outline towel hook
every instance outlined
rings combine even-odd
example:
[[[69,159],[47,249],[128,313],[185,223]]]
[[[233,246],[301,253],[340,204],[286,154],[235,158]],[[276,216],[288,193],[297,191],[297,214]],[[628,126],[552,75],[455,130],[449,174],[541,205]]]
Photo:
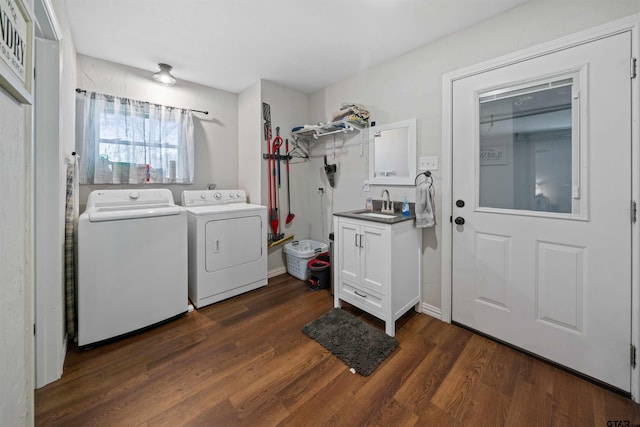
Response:
[[[430,171],[426,171],[417,175],[414,181],[414,184],[417,185],[418,183],[418,178],[423,175],[426,177],[426,181],[427,183],[428,181],[430,189],[433,185],[433,179],[432,175]]]

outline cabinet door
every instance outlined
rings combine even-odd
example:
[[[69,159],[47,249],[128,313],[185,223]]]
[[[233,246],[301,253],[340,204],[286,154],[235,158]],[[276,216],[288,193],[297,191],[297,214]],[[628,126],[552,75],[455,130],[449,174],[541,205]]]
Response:
[[[360,282],[360,267],[359,226],[349,222],[339,221],[338,238],[339,255],[338,266],[340,274],[343,278],[357,282]]]
[[[388,229],[369,226],[362,226],[361,230],[362,240],[360,271],[360,282],[364,285],[382,294],[387,294],[384,286],[389,280],[389,274],[391,266],[389,265],[390,259],[390,243]]]

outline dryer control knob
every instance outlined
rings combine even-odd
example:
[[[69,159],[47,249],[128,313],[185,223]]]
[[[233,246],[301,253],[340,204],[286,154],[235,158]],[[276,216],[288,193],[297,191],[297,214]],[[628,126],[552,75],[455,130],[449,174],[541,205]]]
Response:
[[[215,194],[214,192],[214,197],[216,200],[220,200],[222,198],[222,194],[220,192],[216,192]]]
[[[203,200],[206,199],[206,195],[205,194],[201,194],[200,198]]]
[[[139,198],[140,197],[140,193],[135,191],[130,193],[129,192],[129,196],[130,198],[135,200]]]

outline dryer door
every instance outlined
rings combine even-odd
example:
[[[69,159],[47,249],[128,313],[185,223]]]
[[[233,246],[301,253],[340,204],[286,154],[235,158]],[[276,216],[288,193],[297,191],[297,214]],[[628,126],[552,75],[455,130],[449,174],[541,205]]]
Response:
[[[208,221],[205,226],[205,250],[206,254],[205,263],[206,272],[210,272],[254,262],[262,257],[262,234],[261,219],[260,215]]]

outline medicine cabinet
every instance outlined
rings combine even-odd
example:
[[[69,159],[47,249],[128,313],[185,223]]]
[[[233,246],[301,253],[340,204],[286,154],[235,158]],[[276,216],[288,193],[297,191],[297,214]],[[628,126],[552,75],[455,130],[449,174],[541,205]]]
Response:
[[[416,118],[369,128],[369,180],[371,185],[413,185],[416,174],[416,163],[417,141]]]

